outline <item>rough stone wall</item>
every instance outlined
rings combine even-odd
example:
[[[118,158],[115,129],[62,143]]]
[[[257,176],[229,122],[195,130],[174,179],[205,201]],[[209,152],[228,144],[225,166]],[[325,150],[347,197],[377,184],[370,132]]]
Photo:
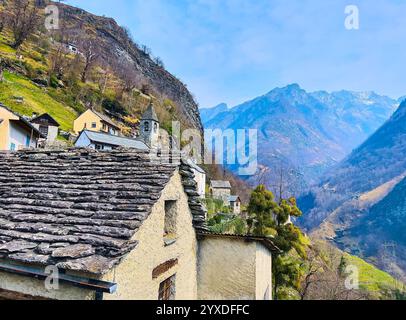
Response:
[[[50,143],[54,142],[57,139],[59,128],[55,126],[49,126],[48,129],[48,133],[47,142]]]
[[[95,300],[95,293],[92,291],[74,287],[70,285],[60,284],[58,290],[47,290],[45,286],[45,282],[40,280],[21,276],[3,272],[0,272],[0,288],[7,290],[22,293],[33,296],[59,300]]]
[[[256,242],[247,242],[242,240],[225,238],[205,238],[199,241],[198,262],[198,298],[202,300],[256,300]]]
[[[212,192],[212,197],[215,199],[222,200],[225,206],[230,204],[229,200],[230,194],[231,196],[231,191],[230,189],[222,188],[211,188]]]
[[[188,199],[183,190],[180,174],[175,174],[164,190],[160,199],[154,206],[151,214],[133,238],[139,242],[136,249],[125,258],[122,263],[104,277],[103,280],[118,283],[118,291],[112,295],[105,295],[105,300],[131,300],[135,299],[144,300],[158,300],[159,286],[161,282],[176,274],[176,299],[192,300],[197,298],[197,243],[195,231],[192,224],[192,216],[188,204]],[[177,240],[173,245],[165,246],[164,240],[165,200],[177,200],[178,211],[177,224]],[[155,279],[152,275],[153,270],[164,263],[178,258],[178,263]]]

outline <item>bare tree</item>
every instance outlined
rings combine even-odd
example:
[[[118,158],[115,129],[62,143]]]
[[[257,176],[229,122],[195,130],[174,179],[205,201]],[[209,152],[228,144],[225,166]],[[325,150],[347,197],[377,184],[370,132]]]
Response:
[[[39,9],[36,5],[33,0],[14,0],[8,2],[6,10],[8,11],[8,24],[12,31],[14,37],[14,41],[12,47],[16,49],[20,47],[27,39],[31,35],[36,31],[39,25],[41,18],[39,13]]]
[[[91,70],[99,59],[100,55],[97,44],[95,38],[91,37],[90,37],[83,39],[80,44],[81,51],[83,55],[84,59],[84,66],[81,77],[82,82],[86,82],[88,78],[88,76]]]
[[[6,22],[6,15],[4,11],[5,10],[3,4],[0,4],[0,32],[2,32],[5,26]]]
[[[339,250],[328,244],[314,246],[309,253],[310,258],[308,264],[308,272],[304,275],[302,279],[300,295],[302,300],[366,300],[370,298],[367,292],[357,289],[350,289],[345,286],[345,274],[343,275],[339,267],[339,263],[343,256]]]

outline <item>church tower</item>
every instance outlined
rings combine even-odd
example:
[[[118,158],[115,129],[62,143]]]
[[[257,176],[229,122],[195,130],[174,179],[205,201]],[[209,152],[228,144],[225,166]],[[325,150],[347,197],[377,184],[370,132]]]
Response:
[[[160,127],[158,118],[156,114],[155,109],[152,102],[151,102],[141,119],[140,130],[140,138],[145,144],[151,148],[157,148],[159,141],[159,131]]]

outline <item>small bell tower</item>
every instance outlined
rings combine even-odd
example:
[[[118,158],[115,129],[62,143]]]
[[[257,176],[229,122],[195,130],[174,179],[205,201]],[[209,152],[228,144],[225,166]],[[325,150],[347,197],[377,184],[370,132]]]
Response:
[[[151,148],[157,148],[159,143],[159,132],[160,126],[158,118],[156,114],[154,106],[152,102],[151,102],[147,109],[144,113],[141,119],[140,129],[140,138],[145,144]]]

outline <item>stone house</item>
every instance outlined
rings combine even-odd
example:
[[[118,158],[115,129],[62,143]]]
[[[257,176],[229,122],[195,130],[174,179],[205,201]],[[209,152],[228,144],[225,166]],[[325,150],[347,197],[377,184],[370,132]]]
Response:
[[[88,109],[88,110],[81,114],[74,122],[73,129],[75,134],[77,135],[83,130],[88,130],[98,132],[103,132],[118,136],[121,131],[120,127],[116,124],[107,116],[96,111],[92,109]]]
[[[210,193],[211,197],[218,200],[222,200],[225,206],[229,206],[230,204],[229,197],[230,199],[231,193],[231,185],[229,181],[213,180],[212,180],[210,184]]]
[[[232,213],[235,215],[240,215],[241,213],[241,204],[242,204],[241,200],[239,196],[235,196],[233,195],[229,197],[229,200],[231,212]]]
[[[130,138],[118,136],[113,135],[102,132],[96,132],[87,130],[83,130],[78,137],[75,142],[75,147],[91,148],[97,150],[111,150],[119,148],[119,147],[132,148],[143,151],[148,151],[149,149],[143,142],[137,139]]]
[[[69,299],[90,300],[99,299],[114,300],[231,299],[270,299],[272,255],[279,252],[270,239],[213,235],[207,232],[205,218],[206,212],[197,192],[192,170],[188,164],[173,165],[151,158],[148,152],[130,149],[102,151],[78,148],[58,151],[38,150],[10,153],[0,153],[0,297],[15,299]],[[53,277],[57,276],[57,287],[46,286],[49,269],[54,270]],[[228,268],[222,266],[226,261],[220,261],[219,256],[231,258]],[[218,273],[218,269],[228,269],[228,274]],[[241,262],[244,272],[239,272]]]
[[[0,150],[17,151],[26,148],[37,148],[39,139],[43,137],[39,130],[22,117],[9,109],[3,105],[0,104]]]
[[[45,141],[49,144],[54,142],[57,138],[59,131],[60,124],[52,117],[47,113],[46,113],[39,116],[35,116],[34,118],[30,120],[30,123],[38,130],[39,130],[44,137]]]

